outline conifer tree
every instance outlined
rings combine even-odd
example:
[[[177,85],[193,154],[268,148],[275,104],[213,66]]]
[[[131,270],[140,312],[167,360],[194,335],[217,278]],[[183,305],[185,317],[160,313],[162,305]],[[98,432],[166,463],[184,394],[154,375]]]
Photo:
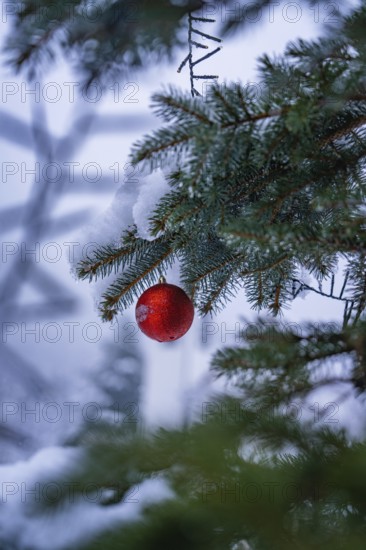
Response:
[[[364,1],[349,14],[341,17],[317,40],[292,42],[280,58],[260,57],[261,94],[251,94],[243,84],[212,85],[204,98],[170,87],[153,95],[153,109],[163,122],[161,128],[134,144],[131,155],[132,163],[164,167],[171,190],[159,202],[151,219],[151,240],[141,239],[135,226],[121,234],[120,246],[105,246],[86,257],[78,267],[79,278],[91,280],[115,273],[115,280],[100,299],[101,317],[108,322],[129,306],[175,262],[179,262],[182,284],[200,314],[216,313],[243,288],[250,304],[258,311],[269,311],[276,320],[304,289],[343,303],[343,318],[332,325],[304,324],[300,332],[259,322],[259,332],[235,348],[222,348],[212,360],[213,372],[232,381],[240,396],[214,396],[188,427],[145,434],[127,432],[124,426],[104,426],[82,434],[74,443],[85,450],[85,463],[67,478],[77,483],[79,493],[93,481],[107,494],[112,490],[114,497],[101,498],[100,507],[124,501],[147,480],[157,478],[171,487],[171,498],[141,508],[140,516],[90,540],[86,534],[79,550],[126,548],[130,550],[170,548],[183,549],[277,550],[329,548],[362,550],[366,543],[366,435],[361,433],[357,441],[332,421],[334,410],[330,404],[307,419],[284,413],[296,403],[305,403],[318,388],[342,387],[345,396],[352,395],[363,401],[366,388],[366,315],[365,161],[366,155],[366,5]],[[345,271],[338,289],[335,275],[339,266]],[[101,49],[108,44],[100,38]],[[312,276],[313,285],[303,274]]]

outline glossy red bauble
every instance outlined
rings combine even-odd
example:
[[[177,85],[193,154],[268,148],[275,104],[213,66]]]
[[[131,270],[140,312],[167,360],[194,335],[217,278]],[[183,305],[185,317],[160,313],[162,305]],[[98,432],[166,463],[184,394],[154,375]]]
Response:
[[[159,283],[146,290],[140,297],[136,306],[136,320],[141,331],[149,337],[160,342],[174,341],[182,337],[189,329],[193,321],[194,315],[194,310],[192,302],[185,292],[179,287],[175,285],[166,283]]]

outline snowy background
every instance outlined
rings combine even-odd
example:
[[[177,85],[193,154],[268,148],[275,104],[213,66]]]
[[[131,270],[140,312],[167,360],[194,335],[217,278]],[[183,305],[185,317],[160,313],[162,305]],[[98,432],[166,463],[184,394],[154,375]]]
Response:
[[[177,68],[187,52],[177,51],[175,62],[134,74],[105,92],[87,96],[81,94],[77,76],[62,59],[45,73],[32,94],[28,93],[32,86],[21,77],[16,77],[5,63],[7,57],[2,54],[0,121],[2,180],[0,191],[0,220],[1,248],[0,290],[1,435],[0,476],[3,506],[0,521],[0,540],[16,541],[19,548],[46,548],[54,527],[50,524],[40,526],[27,515],[25,500],[19,487],[67,465],[76,459],[71,450],[60,446],[79,428],[82,421],[99,422],[103,405],[117,398],[120,411],[144,429],[149,426],[174,426],[199,413],[214,387],[219,389],[209,374],[209,361],[216,349],[240,342],[240,335],[256,317],[242,293],[216,318],[196,318],[190,332],[179,342],[163,344],[149,340],[136,329],[133,307],[112,326],[101,322],[96,311],[96,302],[106,281],[92,285],[74,280],[72,267],[88,245],[112,242],[130,223],[136,223],[142,236],[146,237],[148,214],[167,188],[160,170],[147,177],[129,164],[129,148],[138,139],[160,125],[149,109],[151,94],[171,83],[188,90],[189,80],[186,70],[177,75]],[[247,32],[225,40],[222,51],[205,63],[205,71],[220,74],[220,83],[239,81],[257,87],[256,58],[263,53],[280,54],[291,39],[317,37],[332,13],[330,4],[313,10],[299,3],[288,2],[263,10],[260,23],[247,26]],[[68,533],[58,529],[58,548],[76,537],[83,524],[82,516],[98,528],[109,522],[138,512],[138,506],[127,504],[102,510],[85,501],[67,512]],[[309,294],[296,299],[282,320],[286,324],[305,320],[341,322],[342,304]],[[337,404],[333,419],[348,426],[356,436],[361,427],[360,404],[340,399],[340,393],[314,395],[314,401],[325,407],[329,402]],[[156,482],[142,491],[147,498],[170,496],[168,490]],[[9,27],[3,2],[1,37],[5,37]],[[179,284],[179,271],[177,265],[168,275],[168,282]],[[45,188],[42,173],[47,165],[47,178],[55,181]],[[225,18],[225,11],[218,11],[216,19]],[[302,414],[308,414],[313,403]]]

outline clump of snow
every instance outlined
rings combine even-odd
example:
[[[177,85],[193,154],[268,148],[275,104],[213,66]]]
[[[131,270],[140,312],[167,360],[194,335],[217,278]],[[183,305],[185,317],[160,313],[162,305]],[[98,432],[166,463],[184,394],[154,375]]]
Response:
[[[145,506],[173,498],[174,494],[164,477],[149,479],[134,487],[122,502],[113,506],[101,506],[98,500],[87,494],[77,497],[72,488],[76,484],[64,482],[57,482],[58,476],[67,469],[71,470],[74,465],[83,461],[83,452],[74,448],[51,447],[43,449],[34,455],[31,459],[0,467],[0,476],[2,492],[2,512],[0,518],[0,542],[4,545],[15,546],[20,549],[49,550],[51,539],[53,550],[60,550],[64,548],[78,547],[78,543],[92,538],[104,530],[121,524],[139,520]],[[61,486],[63,490],[68,489],[65,505],[59,508],[56,513],[51,514],[38,505],[43,499],[51,503]]]
[[[110,244],[116,246],[120,245],[122,233],[136,223],[139,236],[146,239],[153,240],[149,231],[149,223],[148,219],[160,198],[170,190],[169,186],[165,179],[163,170],[159,169],[147,176],[142,175],[137,181],[132,179],[123,183],[118,190],[110,206],[96,219],[91,224],[84,228],[83,232],[76,237],[77,246],[74,246],[71,263],[74,276],[76,277],[76,266],[86,255],[93,256],[93,251],[101,246]],[[115,272],[104,279],[100,278],[93,286],[93,293],[97,305],[101,296],[115,279]]]
[[[148,306],[141,304],[136,309],[136,318],[138,322],[142,322],[145,321],[151,311],[151,308]]]
[[[139,195],[133,209],[133,218],[138,230],[138,235],[142,238],[149,240],[153,240],[155,238],[150,235],[150,223],[149,219],[153,212],[157,204],[162,197],[169,192],[170,188],[165,178],[162,170],[158,169],[150,175],[143,178],[140,185]]]
[[[134,223],[132,212],[133,207],[138,197],[138,188],[134,182],[129,182],[122,185],[116,193],[110,206],[89,225],[85,227],[78,237],[78,244],[81,245],[77,247],[72,259],[72,265],[75,266],[84,258],[86,254],[92,255],[93,250],[100,246],[111,244],[118,245],[123,231]]]

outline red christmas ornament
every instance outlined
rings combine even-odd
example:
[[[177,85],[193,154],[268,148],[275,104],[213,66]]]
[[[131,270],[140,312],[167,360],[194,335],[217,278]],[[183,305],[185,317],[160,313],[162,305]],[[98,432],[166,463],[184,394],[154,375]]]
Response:
[[[159,283],[149,288],[140,296],[136,306],[136,320],[141,331],[149,337],[160,342],[174,341],[182,337],[189,329],[193,321],[194,315],[194,310],[192,302],[185,292],[179,287],[175,285],[166,283],[164,278],[161,277]]]

